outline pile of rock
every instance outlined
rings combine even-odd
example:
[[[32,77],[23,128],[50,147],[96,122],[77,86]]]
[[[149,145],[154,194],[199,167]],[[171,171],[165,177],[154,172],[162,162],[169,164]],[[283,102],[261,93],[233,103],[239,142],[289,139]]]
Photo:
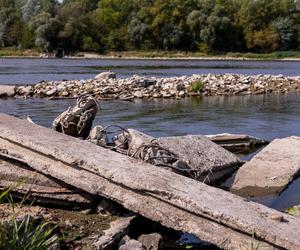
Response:
[[[251,76],[234,74],[216,75],[212,74],[204,75],[197,75],[165,78],[147,77],[143,77],[135,75],[131,78],[121,79],[116,78],[114,73],[109,72],[106,74],[98,75],[95,79],[41,82],[37,84],[29,86],[21,86],[16,89],[15,96],[57,97],[62,98],[77,97],[84,94],[92,94],[98,98],[109,99],[117,99],[152,98],[182,98],[188,96],[200,95],[205,96],[262,94],[274,92],[277,93],[283,93],[291,91],[300,91],[300,76],[296,77],[286,77],[282,75],[273,76],[271,75],[257,75]]]

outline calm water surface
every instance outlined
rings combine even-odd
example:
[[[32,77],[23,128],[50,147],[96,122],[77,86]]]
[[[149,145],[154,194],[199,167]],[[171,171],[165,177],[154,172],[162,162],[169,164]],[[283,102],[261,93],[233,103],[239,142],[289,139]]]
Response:
[[[299,74],[300,62],[294,61],[235,61],[213,60],[209,61],[199,60],[154,60],[102,59],[12,59],[2,58],[0,61],[0,84],[16,84],[35,83],[44,80],[82,79],[92,78],[100,72],[110,70],[116,72],[118,76],[122,78],[131,76],[135,74],[146,76],[155,76],[162,77],[177,76],[197,74],[216,73],[220,74],[229,73],[236,73],[252,75],[257,74],[271,74],[276,75],[280,74],[294,76]]]
[[[101,102],[101,110],[96,117],[95,124],[107,125],[116,124],[126,127],[132,127],[154,136],[166,136],[192,134],[213,134],[226,132],[248,134],[270,140],[277,138],[293,135],[300,135],[300,93],[288,93],[290,94],[266,95],[251,96],[188,98],[181,100],[173,100],[159,99],[146,101],[138,100],[133,102],[117,101],[105,101]],[[21,117],[28,115],[32,116],[34,121],[44,126],[50,127],[53,120],[56,116],[68,107],[75,104],[75,100],[64,100],[54,101],[43,99],[12,99],[0,100],[0,111]]]

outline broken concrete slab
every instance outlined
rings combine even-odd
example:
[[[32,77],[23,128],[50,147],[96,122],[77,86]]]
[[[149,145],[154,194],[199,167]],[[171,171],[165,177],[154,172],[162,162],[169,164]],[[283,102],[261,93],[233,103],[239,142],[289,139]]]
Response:
[[[11,85],[0,85],[0,97],[11,97],[15,95],[16,93],[16,87]]]
[[[162,147],[167,149],[177,154],[179,158],[186,162],[191,168],[197,172],[197,180],[202,181],[206,183],[213,183],[229,175],[235,171],[241,164],[242,166],[242,161],[238,157],[214,143],[208,139],[204,136],[200,136],[186,135],[188,136],[166,137],[162,137],[157,139],[158,144]]]
[[[252,160],[243,165],[237,172],[233,178],[233,184],[227,183],[231,191],[242,196],[263,196],[271,194],[279,193],[284,190],[299,173],[300,171],[300,137],[293,136],[282,139],[277,139],[272,142],[252,159]]]
[[[168,137],[155,138],[134,129],[128,129],[130,137],[128,144],[129,144],[128,155],[138,159],[141,159],[154,165],[168,167],[177,173],[185,175],[206,183],[210,183],[212,184],[234,172],[243,162],[236,156],[203,136],[196,136],[190,135],[186,136]]]
[[[253,149],[257,149],[263,146],[268,144],[269,142],[263,139],[257,138],[252,136],[239,134],[234,134],[225,133],[221,134],[211,135],[206,135],[207,139],[208,138],[215,143],[230,151],[230,152],[239,153],[247,152]]]

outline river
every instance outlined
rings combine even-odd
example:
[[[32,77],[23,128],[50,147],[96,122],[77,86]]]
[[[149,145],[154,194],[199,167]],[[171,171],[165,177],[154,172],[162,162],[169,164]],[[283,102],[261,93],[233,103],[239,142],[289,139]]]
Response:
[[[211,60],[207,61],[201,60],[152,60],[100,59],[14,59],[2,58],[0,61],[0,84],[25,84],[36,83],[43,80],[84,79],[92,78],[100,72],[110,70],[116,72],[118,77],[124,78],[129,77],[135,74],[147,76],[154,76],[163,77],[213,73],[223,74],[226,73],[233,73],[253,75],[256,74],[269,74],[276,75],[281,74],[291,76],[299,75],[300,61],[248,61],[234,60],[230,61],[218,60]]]
[[[247,134],[269,140],[295,135],[300,136],[300,93],[290,93],[286,94],[276,94],[247,96],[188,98],[180,100],[165,99],[145,100],[137,100],[133,102],[119,101],[101,101],[101,109],[96,118],[94,124],[100,124],[104,126],[112,124],[117,124],[127,128],[134,128],[154,136],[166,136],[192,134],[199,134],[236,133]],[[276,74],[299,76],[300,62],[241,61],[153,60],[93,60],[17,59],[0,59],[0,84],[13,84],[32,83],[42,80],[80,79],[93,77],[99,72],[110,69],[116,72],[119,77],[127,77],[135,74],[151,76],[176,76],[206,73]],[[59,100],[53,101],[45,99],[0,99],[0,112],[11,114],[23,118],[29,115],[37,123],[44,126],[50,127],[54,118],[64,110],[73,105],[76,100]],[[297,191],[300,187],[300,179],[292,184],[286,192],[277,199],[272,198],[261,201],[270,206],[280,209],[300,203],[300,195]]]

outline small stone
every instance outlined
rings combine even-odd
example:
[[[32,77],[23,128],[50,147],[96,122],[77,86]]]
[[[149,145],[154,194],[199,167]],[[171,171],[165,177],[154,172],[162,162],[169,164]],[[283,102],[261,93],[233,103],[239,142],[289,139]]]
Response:
[[[163,239],[161,235],[157,233],[153,233],[151,234],[144,234],[140,236],[139,235],[138,241],[148,250],[158,250],[163,248],[162,242],[163,244]]]
[[[281,222],[285,221],[284,220],[284,217],[281,215],[276,214],[274,213],[275,214],[270,214],[269,217],[271,220],[275,220]]]
[[[45,93],[47,96],[52,96],[56,94],[57,94],[57,88],[54,88],[50,90]]]
[[[137,91],[134,93],[134,97],[139,98],[143,98],[143,93],[141,91]]]
[[[143,244],[138,241],[133,239],[132,239],[127,235],[123,237],[119,244],[119,250],[146,250],[145,246],[141,245]]]

